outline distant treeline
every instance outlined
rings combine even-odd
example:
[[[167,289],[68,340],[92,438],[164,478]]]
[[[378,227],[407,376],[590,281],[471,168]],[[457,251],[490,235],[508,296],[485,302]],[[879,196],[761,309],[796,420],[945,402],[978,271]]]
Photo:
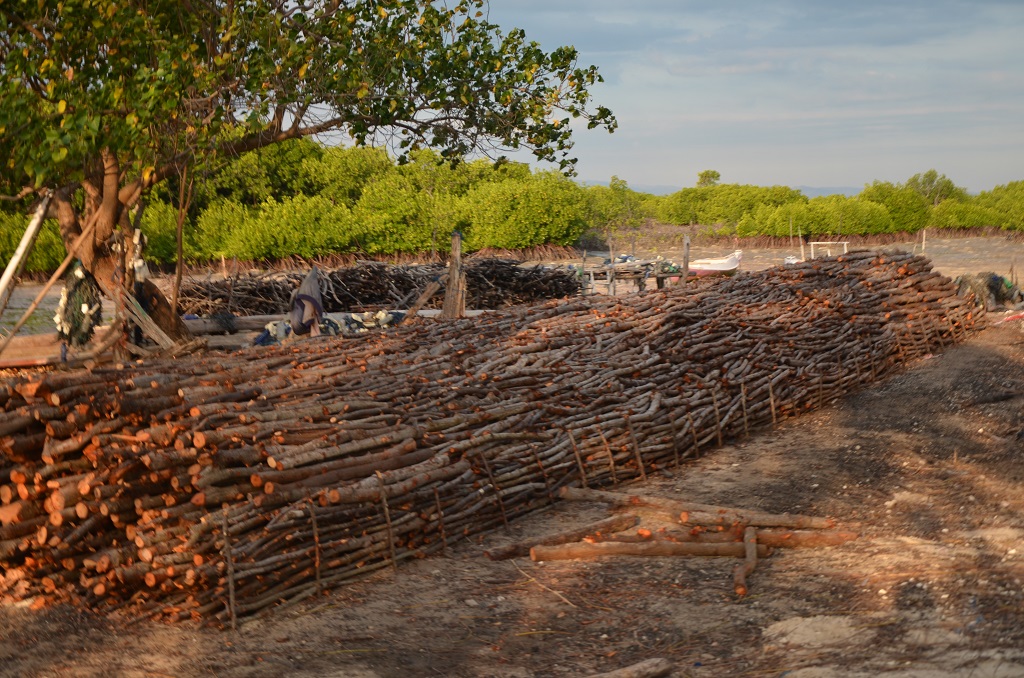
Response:
[[[183,226],[183,250],[186,261],[200,263],[230,258],[248,261],[270,261],[292,257],[312,258],[353,252],[373,256],[446,251],[453,230],[462,231],[467,250],[491,249],[514,250],[544,245],[573,245],[590,236],[605,240],[625,236],[653,220],[668,224],[703,225],[710,234],[741,236],[862,235],[917,231],[930,225],[950,229],[984,227],[1024,230],[1024,180],[972,196],[932,169],[903,183],[874,182],[855,197],[831,196],[810,199],[793,188],[712,183],[660,197],[636,192],[614,176],[609,186],[583,186],[555,172],[533,171],[525,164],[476,161],[451,165],[431,151],[418,152],[405,164],[396,164],[383,149],[324,147],[309,140],[295,140],[223,161],[219,166],[193,168],[185,191],[175,177],[159,185],[145,203],[140,225],[148,240],[146,258],[162,266],[176,262],[176,233],[181,199],[187,195]],[[66,255],[55,223],[47,222],[26,267],[29,272],[52,271]],[[0,261],[7,263],[28,221],[24,212],[0,211]]]
[[[698,224],[730,229],[739,237],[762,236],[784,237],[791,235],[872,235],[892,233],[915,233],[924,228],[967,229],[991,227],[1024,231],[1024,181],[1015,182],[972,196],[945,176],[931,170],[900,183],[874,181],[855,196],[836,195],[808,198],[797,190],[780,186],[767,187],[727,184],[684,189],[654,201],[655,216],[667,224]]]

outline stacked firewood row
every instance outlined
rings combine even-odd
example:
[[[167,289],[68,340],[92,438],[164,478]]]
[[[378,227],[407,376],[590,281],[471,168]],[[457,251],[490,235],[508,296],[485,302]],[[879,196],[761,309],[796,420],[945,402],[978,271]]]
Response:
[[[398,266],[375,262],[364,262],[358,265],[320,272],[321,295],[327,312],[348,312],[382,308],[408,308],[431,282],[440,278],[447,268],[443,265]],[[519,262],[500,259],[480,259],[467,262],[467,308],[495,309],[573,296],[580,291],[580,280],[568,269],[521,266]],[[305,277],[305,271],[259,275],[247,274],[226,279],[208,280],[192,279],[181,286],[179,304],[183,312],[203,316],[227,313],[238,315],[268,315],[288,312],[291,296]],[[440,308],[445,288],[443,283],[424,308]]]
[[[580,298],[443,323],[419,321],[360,339],[316,339],[269,349],[19,377],[0,383],[0,596],[74,601],[92,608],[174,619],[197,618],[225,621],[316,595],[363,574],[436,552],[457,540],[488,533],[555,499],[562,486],[604,487],[649,474],[708,448],[822,404],[965,337],[977,324],[970,300],[955,296],[951,281],[931,271],[928,260],[906,254],[852,254],[708,283],[617,298]]]

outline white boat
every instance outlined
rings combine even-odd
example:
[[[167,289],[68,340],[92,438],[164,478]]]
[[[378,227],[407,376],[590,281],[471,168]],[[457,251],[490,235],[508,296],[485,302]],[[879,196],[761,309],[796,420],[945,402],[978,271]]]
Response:
[[[699,259],[689,262],[689,273],[700,277],[711,275],[723,275],[727,276],[732,275],[739,269],[742,257],[742,250],[735,250],[732,254],[721,258],[713,258]]]

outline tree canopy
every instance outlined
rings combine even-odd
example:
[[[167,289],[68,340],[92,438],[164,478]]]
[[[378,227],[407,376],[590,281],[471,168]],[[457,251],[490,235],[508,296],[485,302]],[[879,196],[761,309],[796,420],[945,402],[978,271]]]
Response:
[[[486,0],[308,0],[6,0],[0,9],[0,159],[0,192],[24,195],[46,188],[56,191],[52,205],[66,244],[94,223],[93,239],[78,255],[109,294],[122,274],[109,241],[132,230],[127,211],[153,186],[165,178],[287,140],[331,134],[338,141],[387,144],[402,160],[417,147],[435,147],[443,159],[454,162],[477,152],[495,157],[511,149],[524,149],[572,174],[572,117],[583,119],[589,128],[615,129],[616,120],[608,108],[593,105],[590,88],[602,79],[594,66],[580,67],[572,46],[545,51],[517,28],[506,32],[486,19]]]
[[[698,175],[697,187],[708,187],[718,185],[721,178],[720,172],[713,170],[702,170]]]
[[[60,1],[10,0],[0,12],[0,144],[9,181],[38,186],[88,178],[108,154],[120,171],[136,175],[129,191],[144,188],[167,174],[189,154],[214,150],[234,154],[285,139],[337,131],[360,143],[385,137],[401,152],[422,144],[437,147],[445,158],[460,158],[474,151],[526,148],[566,169],[572,169],[570,115],[585,118],[591,127],[615,128],[615,120],[607,108],[592,109],[589,88],[601,79],[595,67],[577,68],[577,51],[564,46],[547,53],[516,28],[506,34],[484,18],[485,0],[464,0],[452,6],[420,0],[340,0],[297,3],[286,0],[244,0],[201,2],[190,0],[64,0]]]

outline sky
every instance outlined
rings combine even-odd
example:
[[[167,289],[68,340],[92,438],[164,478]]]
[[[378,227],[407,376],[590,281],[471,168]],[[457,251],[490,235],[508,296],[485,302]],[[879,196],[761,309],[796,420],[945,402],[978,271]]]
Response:
[[[1024,178],[1024,0],[859,0],[852,2],[813,0],[489,0],[489,20],[505,29],[520,27],[547,51],[566,44],[577,48],[581,66],[596,64],[605,80],[591,90],[596,102],[612,109],[620,125],[614,133],[574,127],[578,179],[587,182],[607,182],[614,174],[635,189],[662,193],[695,185],[700,170],[718,170],[723,183],[852,188],[854,192],[876,180],[899,183],[932,168],[974,193]]]

